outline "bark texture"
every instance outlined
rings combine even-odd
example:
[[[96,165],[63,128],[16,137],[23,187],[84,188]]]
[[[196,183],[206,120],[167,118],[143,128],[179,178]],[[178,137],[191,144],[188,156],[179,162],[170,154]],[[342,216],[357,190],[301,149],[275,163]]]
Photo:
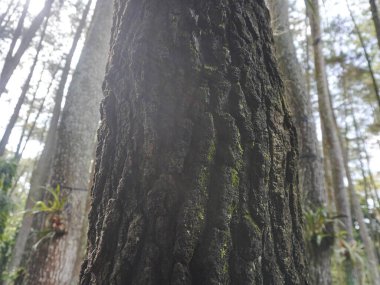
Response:
[[[101,110],[102,123],[100,128],[90,215],[88,256],[83,265],[80,284],[306,284],[300,202],[297,177],[296,134],[284,102],[284,91],[273,54],[269,15],[264,1],[173,1],[131,0],[127,1],[115,1],[111,56],[103,89],[105,94]]]
[[[302,73],[300,65],[297,59],[296,51],[289,25],[288,0],[270,0],[269,4],[272,14],[272,26],[275,31],[275,41],[276,53],[285,83],[287,99],[295,117],[297,130],[300,153],[299,160],[299,176],[303,205],[310,209],[315,210],[322,207],[327,207],[327,197],[324,184],[324,176],[321,152],[319,148],[316,132],[316,127],[313,115],[310,98],[307,93],[306,83]],[[320,246],[311,240],[307,241],[307,246],[309,258],[309,278],[310,284],[331,284],[330,259],[332,239],[326,239]]]
[[[58,235],[43,243],[32,255],[29,269],[28,280],[29,284],[51,285],[55,284],[66,285],[72,284],[80,277],[74,275],[78,271],[75,267],[78,263],[78,259],[83,260],[84,253],[82,245],[83,227],[86,215],[88,191],[91,163],[94,154],[95,142],[95,136],[99,120],[99,106],[102,95],[101,83],[104,77],[109,46],[110,33],[112,24],[112,2],[108,0],[98,0],[94,13],[93,20],[80,58],[67,94],[65,106],[63,110],[57,138],[57,149],[53,166],[52,185],[60,185],[62,195],[66,195],[68,199],[64,211],[61,215],[66,231],[65,235]],[[92,4],[89,0],[87,8]]]

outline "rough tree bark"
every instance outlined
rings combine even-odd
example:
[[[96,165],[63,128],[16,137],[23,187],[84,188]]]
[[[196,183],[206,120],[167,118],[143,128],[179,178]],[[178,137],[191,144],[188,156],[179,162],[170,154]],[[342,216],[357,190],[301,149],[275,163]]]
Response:
[[[110,34],[112,23],[112,1],[106,0],[98,0],[96,5],[92,22],[88,35],[66,97],[66,102],[63,110],[57,138],[57,149],[53,165],[52,186],[61,185],[61,194],[69,197],[63,214],[66,231],[65,235],[57,235],[43,243],[32,255],[29,266],[28,279],[29,284],[51,285],[56,284],[65,285],[74,284],[74,280],[79,278],[79,270],[75,270],[75,265],[80,264],[77,260],[83,260],[84,253],[82,244],[83,226],[86,215],[88,191],[91,163],[94,154],[96,129],[99,121],[99,106],[102,95],[101,87],[104,76],[109,47]],[[90,7],[91,1],[86,4]]]
[[[110,60],[104,86],[105,97],[101,109],[102,124],[100,128],[90,215],[88,256],[83,265],[80,284],[306,284],[300,202],[297,177],[297,136],[284,102],[284,90],[273,54],[269,15],[264,1],[253,0],[247,1],[179,1],[125,0],[116,2]]]
[[[329,164],[331,168],[331,173],[335,199],[335,205],[337,213],[341,222],[340,228],[347,233],[346,238],[349,243],[353,242],[353,234],[352,217],[350,208],[349,195],[344,183],[345,172],[344,161],[344,156],[340,142],[338,131],[336,127],[334,115],[330,99],[324,57],[322,49],[322,39],[319,6],[319,0],[304,0],[307,7],[313,41],[313,45],[315,72],[317,87],[319,110],[321,120],[323,139],[323,146],[326,150],[327,157],[324,158],[329,160]],[[351,261],[347,260],[347,267],[346,269],[348,285],[355,281],[357,277]]]
[[[296,51],[289,25],[288,1],[284,0],[270,0],[269,4],[272,14],[272,26],[275,31],[275,41],[276,53],[285,83],[287,99],[294,115],[295,115],[300,153],[298,170],[303,203],[307,207],[313,210],[323,207],[327,207],[327,197],[324,184],[324,175],[323,171],[322,156],[318,144],[315,122],[313,116],[310,98],[307,93],[306,83],[302,73],[300,65],[297,59]],[[325,241],[319,245],[311,241],[307,241],[307,252],[309,256],[309,270],[310,274],[309,278],[310,284],[331,284],[330,262],[331,248],[333,239],[325,239]]]

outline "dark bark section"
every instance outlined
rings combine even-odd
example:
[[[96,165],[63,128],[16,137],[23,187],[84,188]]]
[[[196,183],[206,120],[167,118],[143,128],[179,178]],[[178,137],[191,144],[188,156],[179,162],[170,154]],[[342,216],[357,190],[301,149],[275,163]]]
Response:
[[[101,107],[102,123],[100,128],[90,215],[88,256],[82,268],[81,284],[305,284],[300,202],[297,183],[297,171],[296,134],[284,104],[283,91],[272,49],[273,42],[269,25],[269,14],[263,1],[153,1],[116,1],[111,56],[104,86],[105,97]]]

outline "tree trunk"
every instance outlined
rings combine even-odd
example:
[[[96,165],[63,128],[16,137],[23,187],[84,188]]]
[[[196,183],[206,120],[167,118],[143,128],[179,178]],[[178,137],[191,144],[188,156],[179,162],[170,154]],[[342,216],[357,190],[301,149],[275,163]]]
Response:
[[[366,44],[364,40],[358,25],[357,24],[355,18],[347,0],[346,1],[346,5],[349,11],[351,19],[354,25],[357,36],[358,34],[359,41],[363,51],[365,59],[367,63],[368,71],[370,75],[372,81],[372,85],[374,90],[375,97],[377,101],[379,109],[380,109],[380,91],[375,77],[375,73],[372,67],[372,62],[367,50]]]
[[[48,17],[47,18],[43,30],[41,34],[40,40],[36,50],[36,54],[34,58],[33,62],[28,75],[24,84],[19,98],[17,102],[12,115],[7,125],[4,133],[1,139],[0,144],[0,157],[2,157],[5,153],[6,148],[13,129],[16,124],[22,106],[27,96],[32,78],[34,73],[35,68],[37,64],[40,52],[42,49],[48,21]]]
[[[30,118],[35,108],[35,103],[37,99],[36,97],[40,86],[41,84],[45,69],[45,64],[44,67],[42,71],[40,72],[40,76],[38,81],[33,92],[32,99],[29,104],[27,114],[23,124],[21,133],[19,138],[14,156],[16,160],[20,161],[20,155],[21,147],[28,129]],[[44,96],[45,99],[48,96]]]
[[[102,94],[101,85],[104,76],[109,46],[110,33],[112,24],[112,1],[106,0],[98,0],[90,30],[69,89],[59,128],[57,140],[57,149],[53,165],[52,186],[60,185],[62,195],[68,196],[68,201],[65,207],[65,211],[61,214],[64,218],[66,232],[63,236],[57,235],[39,246],[32,256],[29,266],[28,283],[33,284],[63,284],[73,284],[73,280],[78,279],[79,276],[73,276],[76,271],[75,266],[79,259],[83,260],[84,253],[82,243],[83,226],[87,208],[88,186],[90,175],[91,161],[94,154],[96,130],[98,126],[99,118],[98,110]],[[88,12],[92,1],[89,1],[86,8]]]
[[[12,1],[10,1],[10,6],[8,6],[6,12],[3,14],[2,15],[0,19],[0,39],[8,38],[10,37],[12,33],[9,35],[6,34],[7,28],[9,28],[9,23],[11,19],[15,14],[17,12],[18,8],[20,5],[21,0],[19,0],[15,3],[12,3]],[[10,11],[11,7],[13,9]]]
[[[377,5],[376,0],[369,0],[371,10],[372,18],[372,19],[374,23],[377,39],[378,45],[380,50],[380,22]]]
[[[0,16],[0,30],[3,25],[3,23],[6,17],[7,16],[9,15],[14,4],[13,1],[9,1],[9,2],[5,11]],[[18,1],[16,4],[17,7],[18,3]],[[1,32],[0,34],[1,36]]]
[[[83,20],[83,16],[87,16],[88,10],[85,10],[76,32],[69,52],[66,57],[65,64],[62,70],[62,73],[57,91],[55,95],[53,112],[46,138],[44,148],[36,166],[33,172],[30,184],[30,188],[25,207],[26,210],[30,210],[33,206],[35,202],[44,199],[45,187],[46,187],[51,174],[52,163],[56,149],[56,140],[58,124],[61,114],[61,106],[64,95],[65,88],[71,67],[71,63],[80,38],[85,25],[85,20]],[[37,215],[33,217],[29,214],[25,214],[17,237],[13,253],[14,259],[12,263],[11,269],[16,269],[21,263],[24,267],[29,259],[31,249],[34,243],[37,241],[36,232],[31,231],[32,227],[37,230],[41,223],[41,215]]]
[[[285,84],[287,99],[295,116],[300,153],[299,162],[299,177],[301,190],[303,197],[303,204],[307,207],[315,211],[319,208],[327,206],[326,193],[324,183],[324,179],[322,159],[318,144],[315,122],[313,116],[310,98],[307,93],[306,83],[301,71],[289,26],[288,1],[284,0],[269,0],[272,14],[272,25],[275,32],[275,41],[276,51]],[[307,241],[307,246],[309,258],[309,278],[310,284],[331,284],[330,262],[331,248],[333,239],[324,239],[327,241],[319,245],[311,241]]]
[[[52,5],[55,0],[46,0],[44,7],[40,12],[33,20],[28,30],[24,34],[16,51],[12,51],[9,58],[8,56],[5,61],[0,74],[0,97],[5,92],[7,84],[12,74],[18,65],[23,55],[28,48],[37,31],[40,27],[44,20],[50,13]]]
[[[345,187],[344,182],[345,173],[343,153],[339,138],[329,94],[327,78],[324,57],[322,50],[322,39],[319,9],[319,0],[313,0],[309,1],[305,0],[311,27],[311,32],[313,40],[313,45],[316,81],[317,85],[319,109],[323,134],[323,146],[327,148],[329,162],[331,169],[333,186],[335,198],[335,203],[337,214],[342,222],[340,228],[347,233],[346,238],[349,243],[353,242],[353,232],[352,219],[349,200],[349,195]],[[357,277],[351,261],[347,260],[347,283],[355,282]]]
[[[14,49],[16,45],[16,44],[21,36],[24,28],[24,24],[25,18],[26,18],[30,3],[30,0],[26,0],[23,6],[23,8],[20,16],[18,20],[17,25],[13,33],[12,34],[12,39],[5,58],[5,62],[6,62],[12,59],[14,53]]]
[[[358,223],[359,229],[360,237],[363,243],[367,261],[368,261],[367,266],[369,274],[371,284],[376,285],[380,285],[379,264],[376,254],[375,248],[370,236],[367,226],[364,220],[364,215],[360,203],[359,199],[357,195],[349,166],[349,160],[348,153],[349,145],[343,146],[343,139],[341,139],[342,149],[344,149],[344,160],[345,170],[348,182],[348,188],[350,196],[353,215]],[[342,84],[344,96],[345,101],[349,101],[352,109],[352,98],[348,93],[346,79],[343,75],[342,80]],[[351,108],[351,112],[353,117],[353,123],[355,130],[356,135],[358,128],[355,116]],[[345,69],[343,64],[342,68],[344,73]],[[368,193],[365,198],[368,199]],[[368,200],[365,201],[368,203]],[[359,159],[361,160],[361,156]]]
[[[80,284],[306,284],[300,202],[297,177],[297,136],[284,102],[284,91],[273,54],[269,15],[264,1],[176,1],[126,0],[117,2],[111,44],[111,56],[104,86],[105,97],[101,109],[102,123],[100,129],[90,215],[88,256],[83,265]]]

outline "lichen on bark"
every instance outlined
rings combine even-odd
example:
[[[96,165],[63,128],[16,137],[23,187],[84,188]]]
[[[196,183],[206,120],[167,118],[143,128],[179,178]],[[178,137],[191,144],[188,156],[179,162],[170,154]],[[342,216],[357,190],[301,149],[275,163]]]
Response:
[[[269,24],[269,14],[263,1],[171,1],[132,0],[116,1],[111,56],[104,86],[104,98],[101,109],[102,123],[99,133],[90,220],[88,255],[82,267],[81,284],[305,284],[300,202],[297,183],[296,159],[296,134],[283,99],[284,91],[272,50],[273,41]]]

